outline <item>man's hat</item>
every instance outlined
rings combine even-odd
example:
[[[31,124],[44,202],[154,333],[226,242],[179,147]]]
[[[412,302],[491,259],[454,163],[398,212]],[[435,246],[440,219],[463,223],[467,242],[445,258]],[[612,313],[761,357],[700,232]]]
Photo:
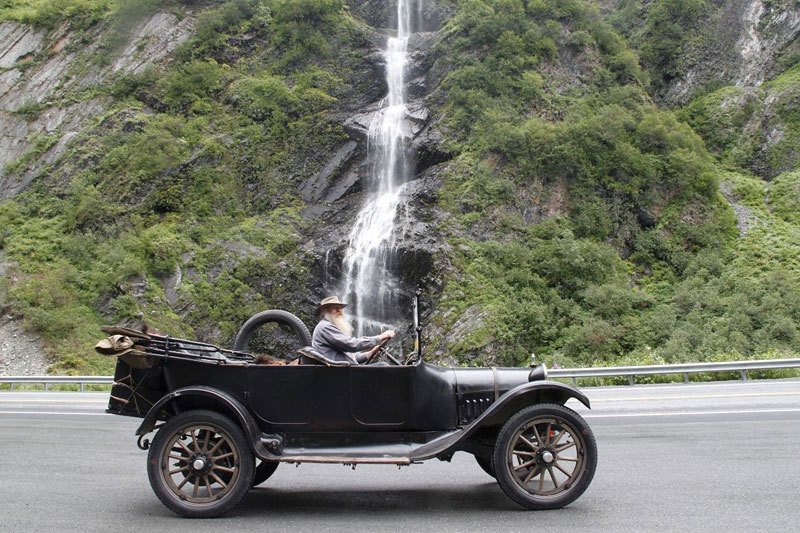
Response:
[[[347,304],[340,302],[338,296],[330,296],[325,298],[321,301],[319,306],[319,310],[322,310],[328,307],[345,307],[349,304]]]

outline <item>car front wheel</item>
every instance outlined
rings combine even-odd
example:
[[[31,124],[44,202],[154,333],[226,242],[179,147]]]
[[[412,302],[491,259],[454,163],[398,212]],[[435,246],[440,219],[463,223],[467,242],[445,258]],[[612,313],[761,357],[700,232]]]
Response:
[[[255,466],[254,456],[247,440],[238,425],[226,417],[213,411],[195,410],[182,413],[168,420],[158,431],[148,452],[148,475],[152,488],[163,504],[175,512],[186,517],[199,518],[215,517],[225,513],[240,503],[252,484]]]
[[[582,417],[570,409],[559,404],[539,404],[522,409],[509,419],[499,433],[493,463],[499,485],[512,500],[528,509],[543,510],[560,508],[574,501],[587,489],[593,477],[597,463],[597,447],[593,433]]]

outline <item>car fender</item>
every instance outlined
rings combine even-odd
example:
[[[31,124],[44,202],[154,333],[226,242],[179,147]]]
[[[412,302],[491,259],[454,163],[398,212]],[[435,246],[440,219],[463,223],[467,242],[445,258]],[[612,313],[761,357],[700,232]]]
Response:
[[[257,456],[263,459],[276,459],[282,448],[282,440],[280,436],[262,434],[253,418],[242,404],[235,398],[229,394],[213,387],[203,386],[191,386],[177,389],[161,398],[148,412],[135,434],[140,437],[154,430],[163,410],[181,399],[194,397],[203,398],[206,408],[209,403],[220,410],[223,414],[232,415],[247,436]]]
[[[502,395],[481,415],[470,424],[462,429],[456,430],[417,449],[412,455],[412,460],[423,460],[434,457],[449,457],[453,451],[464,448],[465,443],[479,430],[485,428],[500,428],[513,414],[530,405],[546,403],[554,403],[563,405],[571,398],[575,398],[588,408],[591,408],[589,399],[580,391],[574,387],[559,382],[547,381],[537,381],[519,385]]]
[[[571,398],[576,399],[588,408],[592,408],[588,397],[575,387],[563,383],[551,381],[536,381],[517,386],[501,396],[481,415],[468,427],[477,429],[481,427],[502,425],[512,415],[527,406],[539,403],[554,403],[563,405]]]

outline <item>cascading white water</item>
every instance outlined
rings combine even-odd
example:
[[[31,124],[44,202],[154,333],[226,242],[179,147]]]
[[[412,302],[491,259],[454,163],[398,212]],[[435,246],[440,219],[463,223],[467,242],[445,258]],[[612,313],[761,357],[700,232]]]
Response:
[[[351,231],[343,265],[345,276],[342,292],[347,300],[353,303],[356,317],[356,331],[360,335],[377,330],[383,325],[390,325],[398,310],[397,283],[390,270],[394,252],[394,238],[395,220],[403,186],[409,176],[411,164],[407,155],[407,142],[410,136],[410,128],[407,119],[405,76],[408,59],[408,40],[412,30],[411,0],[397,0],[397,36],[389,38],[384,53],[388,93],[382,102],[382,107],[373,117],[368,132],[368,155],[371,170],[368,186],[368,197]],[[421,0],[416,7],[421,10]]]

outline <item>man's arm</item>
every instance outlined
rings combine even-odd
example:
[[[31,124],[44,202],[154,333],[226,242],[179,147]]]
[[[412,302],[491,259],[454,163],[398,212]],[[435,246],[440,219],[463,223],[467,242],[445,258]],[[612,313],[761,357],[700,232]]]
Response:
[[[368,337],[351,337],[343,333],[332,324],[327,324],[320,332],[322,338],[327,344],[335,349],[345,352],[357,352],[374,347],[383,340],[383,335]]]
[[[367,351],[354,354],[353,356],[358,364],[364,364],[381,348],[381,344],[379,344]]]

